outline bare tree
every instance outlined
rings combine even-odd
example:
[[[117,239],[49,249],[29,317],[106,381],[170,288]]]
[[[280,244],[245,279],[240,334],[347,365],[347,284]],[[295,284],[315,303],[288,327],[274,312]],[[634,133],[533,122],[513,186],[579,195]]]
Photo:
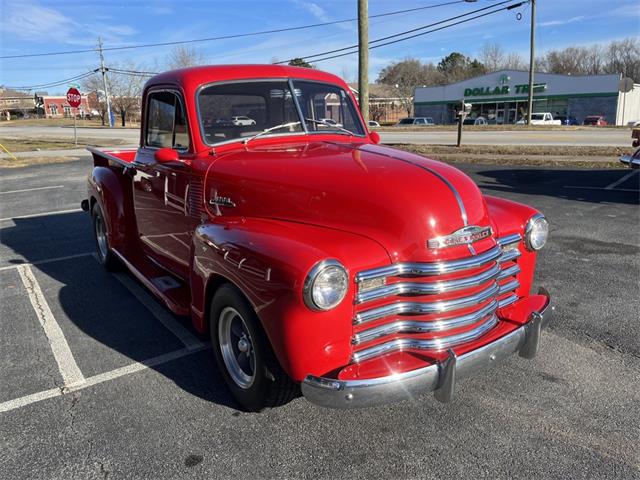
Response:
[[[388,85],[393,92],[398,96],[402,104],[408,115],[412,114],[414,89],[418,86],[426,86],[439,85],[444,83],[444,77],[432,63],[423,64],[419,59],[408,58],[402,61],[393,63],[382,69],[378,76],[377,83]]]
[[[605,65],[605,70],[609,73],[618,73],[626,77],[633,78],[635,82],[640,82],[640,38],[637,37],[633,38],[627,38],[620,41],[614,41],[610,43],[606,49],[607,61]]]
[[[582,47],[572,46],[561,49],[548,51],[537,60],[537,68],[541,71],[552,73],[579,75],[593,75],[606,73],[615,74],[631,77],[636,81],[640,81],[640,38],[628,38],[620,41],[614,41],[606,45],[596,44],[589,47]]]
[[[480,59],[487,71],[491,72],[505,69],[512,70],[524,70],[529,68],[521,55],[516,52],[512,52],[506,53],[498,43],[485,43],[480,54]]]
[[[487,69],[487,71],[496,71],[504,68],[505,59],[505,55],[504,51],[500,45],[496,43],[485,43],[480,54],[480,59]]]
[[[194,48],[181,45],[176,45],[167,56],[167,69],[170,70],[190,67],[204,64],[204,58],[201,52]]]
[[[134,73],[117,73],[113,70],[124,71],[143,71],[144,67],[130,63],[119,66],[116,64],[111,64],[111,70],[108,74],[107,79],[107,85],[109,92],[110,101],[113,112],[121,117],[121,125],[126,127],[126,122],[139,117],[140,112],[142,89],[147,78]],[[96,73],[83,81],[83,88],[89,92],[96,92],[100,108],[100,115],[104,126],[106,117],[106,100],[104,95],[102,78],[100,74]]]

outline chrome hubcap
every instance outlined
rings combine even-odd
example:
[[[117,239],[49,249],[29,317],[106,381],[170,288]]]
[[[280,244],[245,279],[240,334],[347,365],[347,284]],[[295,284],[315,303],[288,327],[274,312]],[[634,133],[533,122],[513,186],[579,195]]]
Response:
[[[108,245],[106,233],[103,220],[101,216],[97,216],[95,222],[95,232],[97,241],[98,249],[99,254],[102,259],[106,258],[108,251]]]
[[[252,386],[255,379],[255,353],[249,331],[242,316],[232,307],[225,307],[220,314],[218,325],[218,332],[219,344],[221,352],[227,371],[233,380],[240,388],[246,389]]]

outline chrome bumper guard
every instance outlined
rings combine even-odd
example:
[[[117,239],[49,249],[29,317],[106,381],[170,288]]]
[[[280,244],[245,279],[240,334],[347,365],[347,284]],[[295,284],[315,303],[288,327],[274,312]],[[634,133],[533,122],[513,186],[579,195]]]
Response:
[[[622,155],[619,160],[624,164],[632,168],[640,168],[640,158],[636,155]]]
[[[448,357],[442,362],[412,371],[385,377],[361,380],[350,380],[344,381],[330,378],[308,375],[301,385],[303,395],[311,402],[321,406],[332,408],[355,408],[368,407],[416,397],[427,391],[433,391],[436,399],[442,402],[449,402],[453,397],[456,381],[461,378],[485,369],[517,352],[522,358],[533,359],[537,354],[541,332],[552,320],[555,307],[551,305],[551,299],[548,292],[541,288],[539,294],[546,296],[548,300],[542,311],[532,313],[528,322],[512,332],[489,344],[458,357],[452,349],[448,349]]]

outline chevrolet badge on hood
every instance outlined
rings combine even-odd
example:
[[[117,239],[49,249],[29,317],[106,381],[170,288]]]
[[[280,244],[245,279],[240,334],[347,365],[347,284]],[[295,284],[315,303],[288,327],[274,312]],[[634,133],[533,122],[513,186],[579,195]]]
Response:
[[[453,234],[438,237],[428,240],[427,244],[429,249],[437,249],[469,244],[470,244],[491,236],[492,235],[492,231],[491,227],[468,226],[451,233]]]

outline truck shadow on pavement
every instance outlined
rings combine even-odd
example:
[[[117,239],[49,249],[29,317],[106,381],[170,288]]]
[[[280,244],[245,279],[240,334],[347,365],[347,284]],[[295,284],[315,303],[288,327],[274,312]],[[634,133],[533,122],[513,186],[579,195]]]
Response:
[[[60,326],[79,367],[86,378],[137,362],[143,362],[155,357],[184,349],[184,345],[112,274],[103,269],[93,255],[95,248],[88,214],[80,212],[13,220],[14,224],[0,229],[4,252],[2,266],[29,264],[50,308],[55,319]],[[204,400],[235,409],[240,409],[231,396],[218,370],[210,347],[151,367],[169,379],[180,388]],[[167,310],[167,314],[203,343],[209,339],[199,336],[191,326],[190,319],[174,316]],[[15,253],[7,258],[7,246]],[[47,260],[68,256],[74,257],[53,261]],[[122,273],[137,281],[123,268]],[[155,297],[145,290],[154,302]]]
[[[540,169],[510,168],[495,170],[478,170],[476,174],[480,177],[479,185],[486,193],[499,192],[547,196],[576,201],[598,203],[640,204],[640,172],[629,169]],[[482,182],[482,177],[493,180],[493,182]]]

